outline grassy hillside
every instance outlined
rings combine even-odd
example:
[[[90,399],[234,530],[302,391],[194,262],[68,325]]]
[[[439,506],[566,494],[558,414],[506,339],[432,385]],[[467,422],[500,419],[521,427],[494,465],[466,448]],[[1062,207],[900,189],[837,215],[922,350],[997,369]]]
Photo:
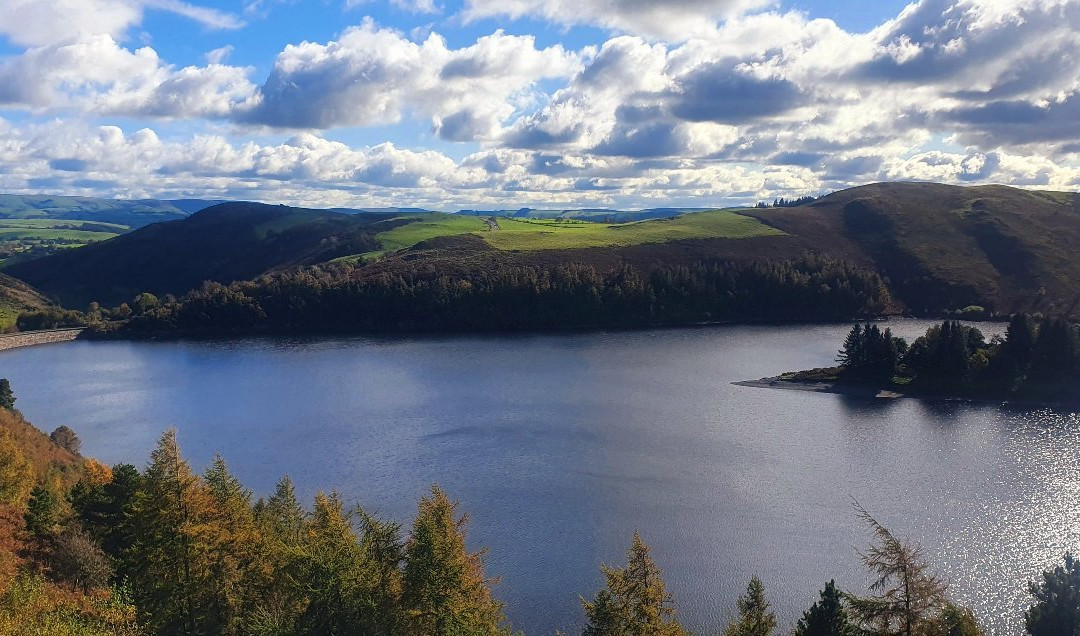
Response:
[[[16,319],[20,313],[41,309],[52,304],[44,295],[23,282],[5,274],[0,274],[0,331],[8,331],[15,325]]]
[[[740,239],[782,235],[783,232],[762,223],[756,219],[727,210],[712,211],[688,214],[671,219],[662,219],[619,224],[544,222],[499,219],[500,230],[482,233],[484,240],[497,249],[521,251],[571,249],[598,247],[624,247],[689,239]]]
[[[783,235],[782,231],[768,226],[755,219],[730,210],[716,210],[687,214],[673,218],[621,223],[599,223],[567,218],[486,217],[437,213],[403,216],[409,223],[376,235],[381,249],[347,259],[355,261],[377,257],[412,247],[421,242],[436,238],[474,234],[481,237],[492,247],[506,251],[531,251],[577,249],[597,247],[623,247],[688,239],[735,239]]]
[[[396,224],[381,215],[353,215],[250,203],[228,203],[209,208],[181,220],[151,225],[100,243],[35,260],[10,264],[5,271],[56,296],[67,307],[83,308],[93,300],[110,306],[125,301],[142,292],[181,294],[209,280],[227,282],[254,277],[274,269],[324,262],[348,254],[368,252],[379,247],[372,234]]]
[[[959,187],[924,183],[881,183],[840,191],[810,204],[793,208],[754,210],[751,214],[774,227],[808,239],[834,253],[854,253],[870,260],[890,281],[895,294],[914,310],[934,311],[974,304],[1003,313],[1018,311],[1048,311],[1075,314],[1080,300],[1080,260],[1075,257],[1076,246],[1080,245],[1080,199],[1075,194],[1030,191],[1002,186]]]
[[[444,236],[450,236],[483,231],[489,227],[481,218],[440,213],[409,215],[396,217],[406,223],[376,234],[379,248],[360,255],[354,255],[353,261],[378,257],[382,255],[411,247],[423,241]]]

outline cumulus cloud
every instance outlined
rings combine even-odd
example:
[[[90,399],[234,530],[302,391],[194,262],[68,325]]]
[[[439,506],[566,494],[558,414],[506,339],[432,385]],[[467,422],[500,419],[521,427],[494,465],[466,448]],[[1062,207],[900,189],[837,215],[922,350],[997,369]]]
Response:
[[[165,117],[222,117],[232,114],[253,99],[255,87],[248,79],[246,69],[213,64],[203,67],[173,68],[163,63],[151,47],[143,47],[133,51],[122,47],[110,35],[86,36],[75,42],[34,48],[21,55],[0,60],[0,105],[21,106],[35,110],[57,109],[108,114]]]
[[[670,0],[662,3],[652,0],[466,0],[464,12],[466,19],[473,20],[492,17],[537,17],[563,25],[595,25],[621,32],[641,35],[671,41],[678,41],[709,34],[720,20],[773,4],[773,0]]]
[[[680,0],[676,5],[635,0],[466,2],[465,17],[531,16],[562,24],[593,24],[626,33],[574,51],[499,31],[455,45],[428,29],[411,37],[367,19],[326,41],[285,45],[258,86],[250,69],[228,65],[229,45],[207,53],[205,64],[180,67],[160,58],[154,48],[124,45],[123,35],[148,7],[164,8],[225,29],[237,18],[197,11],[178,0],[88,0],[68,6],[63,0],[13,1],[0,7],[0,18],[27,20],[22,53],[0,59],[0,106],[29,111],[29,119],[146,117],[167,134],[170,120],[181,120],[171,135],[103,128],[89,132],[69,124],[20,129],[0,120],[0,151],[26,163],[0,165],[0,186],[19,188],[57,184],[133,194],[138,188],[211,188],[220,195],[249,188],[297,202],[341,204],[374,198],[470,205],[509,200],[523,204],[637,205],[691,202],[697,197],[743,201],[810,193],[878,179],[923,179],[962,183],[998,182],[1075,188],[1080,140],[1080,11],[1077,0],[920,0],[868,33],[847,33],[833,22],[798,13],[750,12],[766,5],[758,1]],[[337,128],[394,126],[395,136],[412,125],[414,140],[353,148],[327,138]],[[113,10],[76,24],[59,19],[46,30],[36,6],[46,13],[89,6]],[[472,155],[460,160],[429,149],[431,133],[444,142],[466,142]],[[439,3],[407,1],[412,9],[440,8]],[[250,0],[250,12],[265,12],[268,2]],[[53,129],[82,141],[73,149]],[[654,19],[661,6],[675,21]],[[275,143],[243,141],[269,134]],[[115,165],[97,155],[107,152],[118,159]]]
[[[86,35],[106,34],[120,39],[129,28],[141,22],[145,8],[168,11],[196,21],[210,29],[234,29],[243,26],[244,22],[233,14],[179,0],[6,0],[0,4],[0,34],[19,46],[39,46],[70,41]]]
[[[532,36],[512,36],[499,31],[479,39],[472,46],[450,50],[442,37],[434,33],[418,44],[396,31],[380,28],[369,19],[326,44],[308,43],[288,46],[277,58],[270,76],[259,91],[260,105],[245,116],[246,121],[278,127],[323,129],[344,126],[366,126],[395,123],[408,113],[430,117],[437,133],[453,141],[486,138],[498,129],[500,123],[515,112],[514,103],[540,79],[571,75],[579,59],[559,46],[538,49]]]

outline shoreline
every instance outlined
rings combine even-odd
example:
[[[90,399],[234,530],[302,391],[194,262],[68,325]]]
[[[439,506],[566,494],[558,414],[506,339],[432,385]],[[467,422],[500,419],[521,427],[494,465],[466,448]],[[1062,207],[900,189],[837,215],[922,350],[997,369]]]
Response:
[[[63,329],[56,329],[22,332],[0,335],[0,352],[26,347],[72,341],[76,340],[85,332],[86,328],[67,328]]]
[[[636,332],[673,329],[694,329],[718,327],[818,326],[845,325],[867,322],[887,324],[899,320],[918,320],[935,321],[939,318],[892,314],[866,318],[774,319],[740,319],[681,322],[677,321],[635,325],[571,325],[516,328],[448,328],[440,329],[416,327],[373,329],[297,329],[266,327],[257,327],[238,330],[191,330],[175,329],[140,332],[131,332],[121,329],[109,331],[88,330],[83,338],[91,340],[150,341],[197,341],[273,337],[392,337],[516,335],[582,334]],[[965,320],[964,322],[1005,323],[997,319]]]
[[[784,380],[779,375],[755,380],[737,381],[730,384],[743,387],[822,393],[862,398],[897,400],[902,399],[913,399],[935,402],[962,402],[1003,407],[1032,408],[1058,408],[1080,413],[1080,398],[1072,400],[1042,400],[1027,398],[996,398],[980,396],[949,395],[930,393],[908,393],[873,385],[844,384],[839,382]]]

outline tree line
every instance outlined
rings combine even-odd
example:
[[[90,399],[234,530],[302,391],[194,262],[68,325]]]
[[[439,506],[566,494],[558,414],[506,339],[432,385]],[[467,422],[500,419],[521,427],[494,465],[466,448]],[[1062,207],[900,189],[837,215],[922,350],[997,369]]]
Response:
[[[0,521],[5,510],[21,511],[22,568],[10,583],[0,582],[0,633],[110,634],[411,635],[421,636],[506,635],[514,633],[484,568],[483,553],[466,547],[466,515],[437,485],[420,501],[409,529],[344,502],[338,493],[318,493],[309,509],[298,500],[292,481],[284,476],[269,497],[255,499],[218,455],[201,475],[182,456],[173,430],[164,432],[143,472],[126,463],[109,468],[88,459],[79,482],[67,489],[48,479],[37,483],[10,437],[0,434]],[[918,546],[893,535],[856,502],[856,513],[871,531],[872,541],[858,555],[873,579],[866,592],[842,591],[830,580],[790,632],[795,636],[976,636],[984,634],[972,612],[954,602]],[[635,532],[623,567],[601,566],[605,584],[593,597],[581,600],[585,636],[683,636],[691,633],[679,623],[675,603],[644,539]],[[1023,619],[1030,636],[1074,635],[1080,627],[1080,562],[1070,556],[1028,586],[1033,602]],[[725,636],[771,636],[779,633],[763,583],[754,576],[737,602],[735,618],[720,632]],[[84,599],[60,611],[47,595]]]
[[[1067,396],[1080,375],[1080,327],[1058,318],[1017,314],[1012,317],[1002,338],[996,335],[988,341],[978,328],[955,321],[947,321],[931,327],[911,344],[873,323],[856,324],[847,335],[837,357],[842,379],[859,382],[892,383],[927,391],[979,395],[1037,397]]]
[[[623,328],[702,323],[715,321],[832,320],[878,316],[894,306],[883,280],[872,271],[828,259],[816,258],[790,262],[746,263],[704,260],[685,265],[661,265],[645,268],[628,265],[607,269],[576,263],[548,266],[496,264],[481,270],[444,272],[434,268],[367,271],[346,266],[326,265],[268,275],[228,285],[210,282],[178,299],[144,293],[116,308],[106,309],[94,304],[78,319],[96,333],[133,337],[168,334],[379,332],[506,331],[580,328]],[[51,310],[23,315],[19,320],[19,328],[57,326],[71,315]]]

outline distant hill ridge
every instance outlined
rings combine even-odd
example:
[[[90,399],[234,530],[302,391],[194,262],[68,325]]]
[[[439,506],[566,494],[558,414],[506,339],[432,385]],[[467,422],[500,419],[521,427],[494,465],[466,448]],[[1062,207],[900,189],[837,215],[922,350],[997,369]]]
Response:
[[[150,225],[115,238],[39,259],[12,264],[4,271],[58,298],[65,306],[83,308],[91,301],[113,304],[127,300],[144,291],[160,294],[185,292],[209,280],[229,282],[251,278],[276,269],[321,263],[348,254],[367,252],[379,247],[373,235],[382,227],[394,227],[387,214],[349,215],[335,212],[252,203],[222,203],[176,220]]]
[[[56,195],[0,194],[0,218],[42,218],[96,221],[126,225],[135,228],[162,221],[181,218],[212,206],[231,201],[204,199],[113,199]],[[625,210],[602,208],[534,208],[525,207],[514,209],[459,209],[456,214],[475,216],[500,216],[520,218],[568,218],[614,222],[670,217],[685,213],[715,209],[710,207],[692,208],[665,207],[636,210]],[[347,214],[366,213],[422,214],[436,211],[419,207],[333,207],[325,210]]]
[[[1033,191],[1001,186],[962,187],[928,183],[879,183],[840,191],[798,206],[695,213],[676,208],[653,209],[664,218],[623,225],[589,224],[581,218],[531,216],[557,210],[518,209],[512,222],[488,224],[477,216],[507,217],[509,212],[430,213],[402,207],[372,211],[326,211],[246,203],[223,203],[171,222],[151,225],[113,239],[5,268],[5,272],[30,284],[69,307],[82,308],[91,300],[113,305],[144,291],[181,294],[209,279],[224,282],[253,278],[268,272],[340,259],[357,261],[357,256],[387,254],[380,262],[360,266],[361,271],[392,273],[423,267],[433,271],[482,271],[484,262],[542,266],[579,262],[610,269],[629,264],[644,268],[714,259],[743,262],[779,262],[819,255],[873,269],[887,279],[892,295],[910,312],[928,315],[978,304],[993,312],[1040,311],[1075,315],[1080,307],[1080,261],[1074,254],[1080,243],[1080,196],[1070,193]],[[576,212],[601,215],[611,211],[588,209]]]

